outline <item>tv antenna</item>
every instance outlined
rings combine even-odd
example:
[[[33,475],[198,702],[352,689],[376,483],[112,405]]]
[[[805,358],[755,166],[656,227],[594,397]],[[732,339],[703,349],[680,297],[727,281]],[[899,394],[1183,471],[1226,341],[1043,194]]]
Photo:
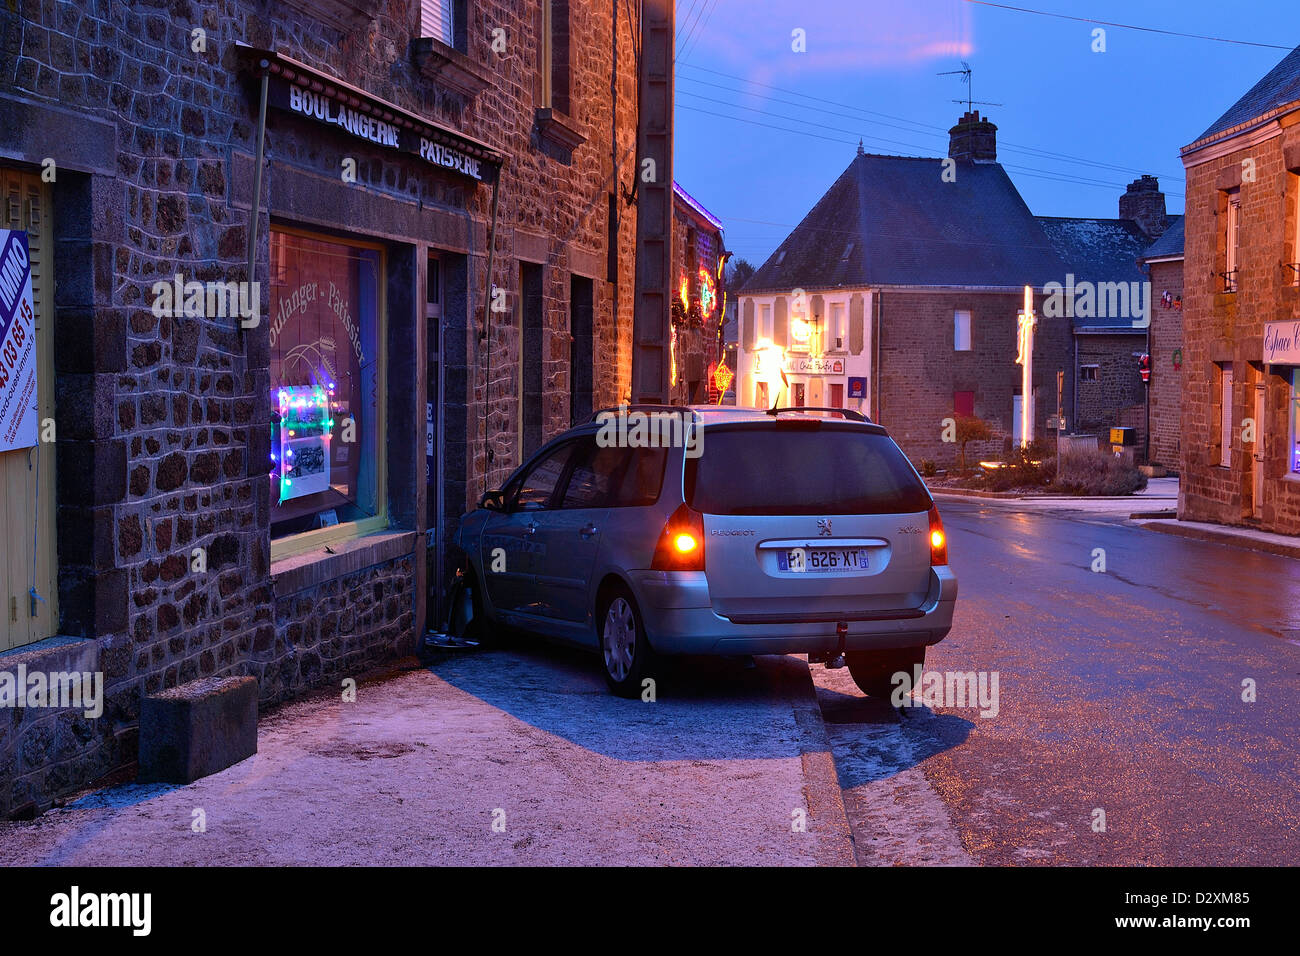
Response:
[[[961,61],[962,70],[941,72],[935,75],[962,75],[962,82],[968,86],[968,96],[964,99],[956,99],[951,101],[955,103],[966,103],[968,112],[972,111],[974,105],[982,105],[1003,106],[1004,104],[985,101],[973,101],[973,94],[972,69],[967,61]]]

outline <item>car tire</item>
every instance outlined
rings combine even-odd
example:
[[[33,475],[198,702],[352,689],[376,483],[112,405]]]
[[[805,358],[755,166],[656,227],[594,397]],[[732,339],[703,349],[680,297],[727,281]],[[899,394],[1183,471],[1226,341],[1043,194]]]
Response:
[[[926,646],[904,648],[846,652],[845,657],[852,678],[862,692],[868,696],[889,699],[898,685],[893,678],[899,671],[912,675],[917,665],[924,665]]]
[[[485,611],[482,590],[477,574],[471,569],[465,574],[464,585],[470,596],[471,617],[462,636],[467,639],[475,641],[482,646],[490,646],[497,642],[497,626],[490,619]]]
[[[602,668],[608,687],[615,695],[626,698],[636,698],[642,693],[642,682],[649,676],[654,664],[654,653],[648,641],[640,613],[634,598],[626,587],[617,586],[607,591],[599,605],[596,622]]]

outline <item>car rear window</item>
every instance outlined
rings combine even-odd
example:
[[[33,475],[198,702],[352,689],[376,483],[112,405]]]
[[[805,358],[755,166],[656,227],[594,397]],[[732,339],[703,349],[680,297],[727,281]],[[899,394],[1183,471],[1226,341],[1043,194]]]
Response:
[[[889,436],[851,426],[797,423],[764,424],[715,427],[706,430],[700,458],[687,460],[685,479],[686,502],[698,512],[723,515],[894,514],[925,512],[932,506],[928,491]]]

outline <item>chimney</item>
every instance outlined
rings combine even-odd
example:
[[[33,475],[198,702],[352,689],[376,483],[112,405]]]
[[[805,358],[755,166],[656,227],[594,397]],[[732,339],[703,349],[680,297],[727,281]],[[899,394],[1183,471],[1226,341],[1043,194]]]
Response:
[[[1139,179],[1134,181],[1128,185],[1126,193],[1119,199],[1119,218],[1134,221],[1152,240],[1162,234],[1168,227],[1164,194],[1160,191],[1157,178],[1150,175],[1144,175]]]
[[[986,119],[981,119],[978,111],[965,113],[955,126],[950,129],[949,158],[961,161],[996,161],[996,126]]]

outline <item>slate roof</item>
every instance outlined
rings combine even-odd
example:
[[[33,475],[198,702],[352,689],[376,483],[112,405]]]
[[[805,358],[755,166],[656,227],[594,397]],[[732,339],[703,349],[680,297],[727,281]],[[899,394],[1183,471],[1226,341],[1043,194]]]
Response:
[[[1300,46],[1285,57],[1264,77],[1197,138],[1198,142],[1255,118],[1276,108],[1300,99]]]
[[[1182,255],[1184,251],[1184,216],[1169,217],[1169,228],[1149,246],[1143,255],[1144,259],[1162,258]]]
[[[943,159],[859,154],[807,215],[745,285],[745,293],[774,290],[831,288],[848,285],[972,286],[1016,287],[1025,284],[1039,285],[1064,276],[1065,268],[1000,163],[958,161],[955,182],[942,182]]]
[[[1141,281],[1145,278],[1136,262],[1151,244],[1151,238],[1132,220],[1053,217],[1036,217],[1056,252],[1076,281],[1102,282]],[[1062,274],[1056,281],[1065,281]]]

